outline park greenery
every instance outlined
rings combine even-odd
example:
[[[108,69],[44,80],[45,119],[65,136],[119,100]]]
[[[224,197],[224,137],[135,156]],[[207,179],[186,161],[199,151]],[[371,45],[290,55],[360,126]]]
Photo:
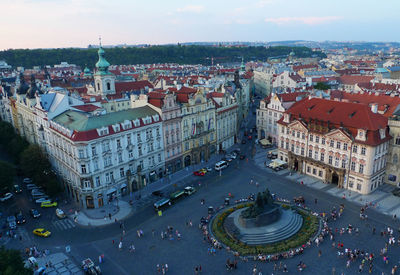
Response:
[[[226,232],[224,226],[225,220],[232,212],[245,207],[249,207],[253,204],[246,203],[244,204],[240,204],[225,210],[214,218],[211,225],[212,231],[217,239],[232,250],[238,252],[243,256],[250,255],[266,254],[271,255],[288,251],[300,247],[305,244],[316,235],[320,227],[319,218],[313,215],[306,210],[291,206],[286,204],[282,204],[282,208],[294,210],[303,217],[303,224],[299,231],[294,235],[287,239],[276,243],[260,245],[249,245],[242,242]]]
[[[328,84],[323,82],[318,82],[315,86],[314,84],[314,88],[318,90],[327,90],[331,88],[332,87]]]
[[[289,55],[293,51],[296,57],[324,57],[325,55],[321,52],[313,51],[309,48],[305,47],[289,47],[283,46],[267,47],[229,47],[188,45],[177,45],[150,46],[144,47],[115,47],[106,49],[106,57],[109,62],[116,65],[129,64],[177,63],[180,64],[197,64],[210,65],[213,58],[214,64],[233,63],[239,63],[243,57],[245,62],[250,60],[259,61],[265,61],[269,58],[276,57],[284,57]],[[0,51],[0,60],[4,60],[9,64],[15,67],[20,66],[27,68],[31,68],[34,66],[39,66],[59,64],[65,61],[71,64],[75,64],[82,67],[94,65],[97,59],[97,48],[91,48],[86,49],[80,48],[59,48],[57,49],[11,49]]]
[[[24,263],[21,255],[19,251],[17,250],[7,249],[3,247],[0,247],[0,274],[5,275],[11,275],[20,274],[18,275],[32,274],[32,270],[28,269],[24,267]]]
[[[34,183],[44,188],[49,196],[54,196],[61,191],[60,185],[58,184],[56,175],[51,168],[51,165],[45,153],[38,145],[30,144],[23,138],[16,133],[12,125],[4,121],[0,121],[0,145],[5,154],[10,157],[10,161],[0,161],[0,192],[4,193],[6,191],[11,189],[16,174],[22,174],[23,176],[32,178]]]

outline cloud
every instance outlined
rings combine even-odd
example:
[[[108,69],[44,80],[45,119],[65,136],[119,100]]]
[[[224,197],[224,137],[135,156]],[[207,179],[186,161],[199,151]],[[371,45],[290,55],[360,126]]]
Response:
[[[187,13],[185,12],[192,13],[200,13],[204,11],[205,9],[205,7],[200,5],[187,5],[187,6],[180,8],[177,9],[177,12],[182,13]]]
[[[271,4],[275,2],[275,0],[261,0],[259,1],[258,1],[256,5],[257,7],[261,7],[261,8],[266,6],[267,5]]]
[[[272,23],[280,25],[294,23],[300,23],[308,25],[317,25],[326,23],[339,20],[343,18],[339,16],[325,16],[323,17],[287,17],[271,18],[267,18],[266,17],[265,22],[270,23]]]

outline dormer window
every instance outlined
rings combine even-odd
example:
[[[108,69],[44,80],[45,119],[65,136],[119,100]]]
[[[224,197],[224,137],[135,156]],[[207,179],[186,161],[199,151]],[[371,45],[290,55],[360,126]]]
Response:
[[[284,121],[285,123],[289,123],[290,121],[290,115],[285,113],[284,116]]]
[[[385,129],[379,129],[380,137],[381,139],[385,139],[386,135]]]
[[[360,129],[359,128],[357,134],[356,139],[364,141],[366,140],[366,130]]]

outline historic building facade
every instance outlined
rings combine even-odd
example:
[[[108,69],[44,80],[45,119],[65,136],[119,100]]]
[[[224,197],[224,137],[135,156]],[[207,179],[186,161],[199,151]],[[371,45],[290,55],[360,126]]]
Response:
[[[387,128],[387,118],[382,115],[372,112],[369,106],[355,103],[342,102],[313,98],[307,98],[297,103],[287,110],[278,122],[279,140],[279,158],[287,162],[290,168],[317,178],[327,183],[337,184],[341,188],[346,188],[363,194],[367,194],[375,190],[384,180],[387,153],[391,138]]]

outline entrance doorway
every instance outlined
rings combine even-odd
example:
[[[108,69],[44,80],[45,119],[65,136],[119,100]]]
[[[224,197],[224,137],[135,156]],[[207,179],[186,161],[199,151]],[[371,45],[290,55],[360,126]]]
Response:
[[[297,173],[298,169],[299,164],[297,159],[295,159],[294,164],[294,169]]]
[[[191,159],[190,155],[189,155],[185,157],[184,160],[185,167],[187,167],[191,165]]]
[[[88,209],[90,208],[94,208],[94,201],[92,196],[86,196],[86,205]]]
[[[332,174],[332,178],[331,182],[332,184],[336,184],[337,185],[339,181],[339,178],[337,174],[335,173],[337,172],[333,172]]]

